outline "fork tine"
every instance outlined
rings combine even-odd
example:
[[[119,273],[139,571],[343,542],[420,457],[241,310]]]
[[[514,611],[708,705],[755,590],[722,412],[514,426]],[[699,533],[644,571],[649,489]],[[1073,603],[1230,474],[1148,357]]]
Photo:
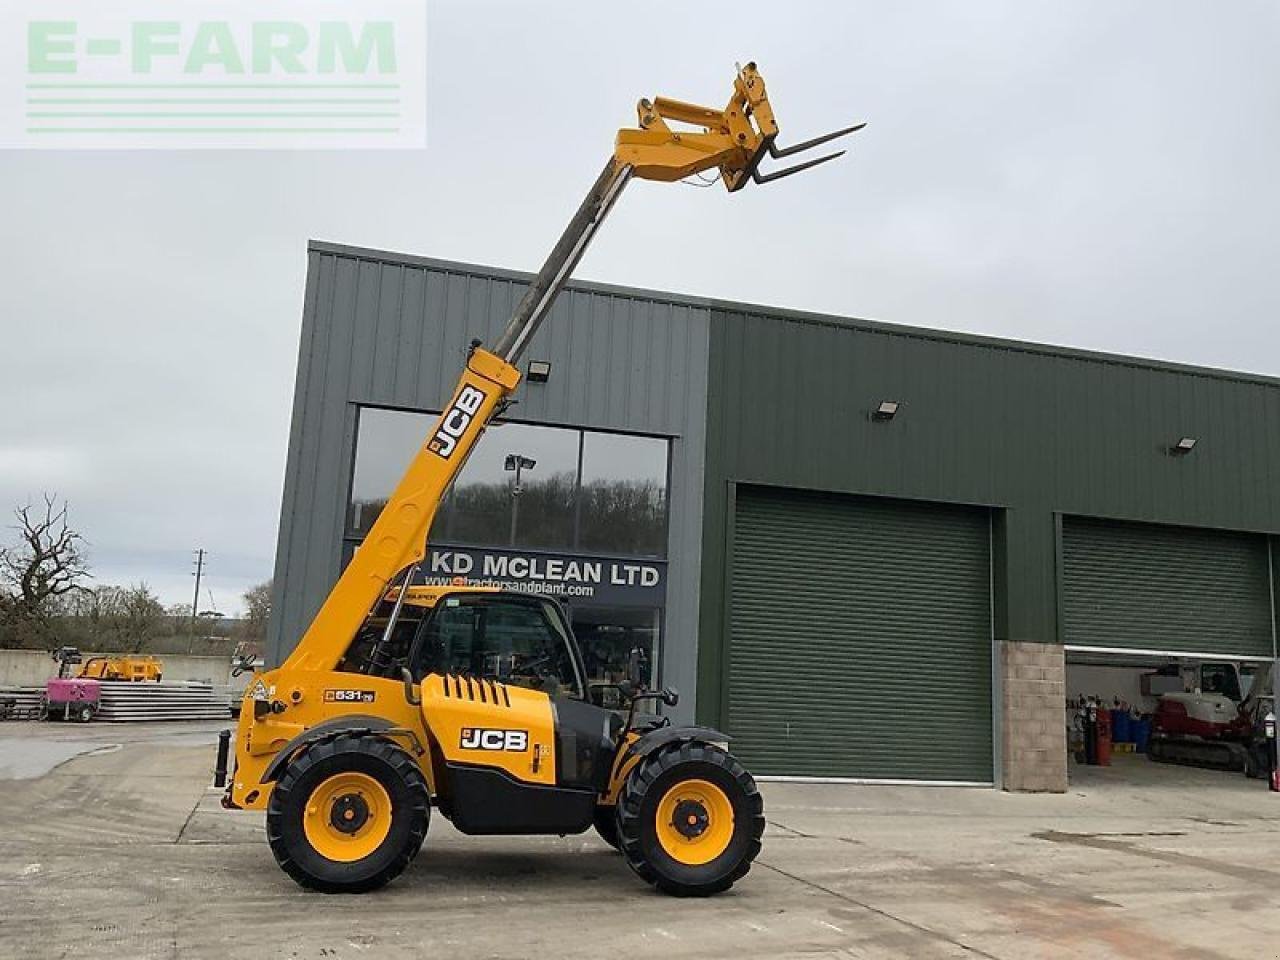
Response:
[[[770,173],[761,173],[757,170],[752,171],[752,178],[755,183],[761,185],[779,180],[794,174],[841,157],[846,151],[842,150],[834,153],[797,164],[791,167]]]
[[[863,122],[788,147],[782,148],[771,142],[769,146],[769,155],[776,159],[785,158],[858,131],[865,127],[867,123]]]

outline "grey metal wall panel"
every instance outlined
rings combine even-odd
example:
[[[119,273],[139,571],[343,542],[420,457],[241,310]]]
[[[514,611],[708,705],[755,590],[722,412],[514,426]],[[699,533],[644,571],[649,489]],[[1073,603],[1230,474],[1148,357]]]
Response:
[[[1267,536],[1147,524],[1120,523],[1068,517],[1063,523],[1063,640],[1070,645],[1247,655],[1273,657],[1271,578]]]
[[[723,603],[728,567],[729,484],[737,482],[999,507],[996,526],[996,625],[1000,640],[1058,642],[1055,513],[1270,533],[1280,531],[1280,380],[758,307],[719,303],[711,318],[700,681],[700,718],[714,724],[724,716],[717,678],[729,635]],[[902,401],[901,413],[890,423],[874,422],[869,413],[883,398]],[[1170,456],[1167,449],[1184,435],[1201,440],[1189,456]]]
[[[991,782],[993,777],[989,512],[977,509],[738,487],[733,537],[727,726],[736,753],[758,774]]]
[[[275,605],[269,638],[270,657],[277,662],[292,648],[340,571],[343,514],[349,494],[357,407],[364,404],[422,410],[439,409],[453,390],[472,338],[493,343],[525,288],[528,278],[517,273],[314,242],[309,251],[308,283],[275,576]],[[512,416],[553,424],[671,436],[669,567],[662,678],[685,692],[679,715],[691,719],[694,710],[709,309],[665,298],[575,282],[565,291],[531,344],[528,357],[552,361],[554,371],[548,384],[522,384]]]
[[[995,506],[995,614],[999,639],[1059,641],[1056,517],[1065,514],[1280,534],[1280,381],[1185,366],[592,284],[573,284],[535,340],[533,352],[557,365],[550,384],[522,388],[520,418],[673,436],[667,678],[691,699],[694,644],[699,648],[699,716],[714,723],[721,715],[720,674],[727,638],[728,492],[731,481]],[[492,340],[528,281],[524,274],[319,243],[312,245],[279,547],[271,653],[277,657],[292,644],[338,571],[341,514],[347,494],[355,403],[374,403],[413,409],[437,408],[449,392],[471,336]],[[903,400],[902,414],[890,424],[872,423],[868,412],[881,399]],[[1169,457],[1165,448],[1183,434],[1201,438],[1191,457]]]

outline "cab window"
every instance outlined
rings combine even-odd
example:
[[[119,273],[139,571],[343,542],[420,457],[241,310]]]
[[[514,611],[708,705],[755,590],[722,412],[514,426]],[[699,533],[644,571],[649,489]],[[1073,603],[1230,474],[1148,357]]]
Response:
[[[444,596],[424,623],[415,661],[414,674],[417,679],[431,673],[482,677],[562,696],[580,696],[578,677],[559,615],[549,601],[490,597],[482,595]]]
[[[1231,664],[1219,663],[1208,663],[1201,666],[1201,678],[1200,687],[1203,692],[1221,694],[1237,702],[1242,699],[1240,687],[1235,668]]]

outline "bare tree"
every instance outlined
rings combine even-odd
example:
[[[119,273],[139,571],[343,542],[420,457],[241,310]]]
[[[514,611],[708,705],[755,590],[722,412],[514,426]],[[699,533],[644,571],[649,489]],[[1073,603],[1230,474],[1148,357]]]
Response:
[[[57,495],[43,494],[43,507],[29,503],[15,510],[18,545],[0,549],[0,592],[4,593],[3,610],[20,634],[41,633],[62,597],[84,589],[82,582],[90,577],[84,552],[85,539],[69,525],[67,501],[59,502]]]
[[[260,643],[265,640],[267,625],[271,610],[272,580],[268,580],[252,587],[243,594],[246,610],[244,634],[246,640]]]

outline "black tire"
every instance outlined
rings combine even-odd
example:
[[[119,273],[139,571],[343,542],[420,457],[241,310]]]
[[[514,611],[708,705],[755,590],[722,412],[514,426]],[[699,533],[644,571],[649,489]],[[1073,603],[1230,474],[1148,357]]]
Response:
[[[593,821],[596,830],[600,837],[610,846],[616,850],[620,850],[620,840],[617,819],[617,806],[610,806],[598,805],[595,809]]]
[[[753,778],[733,756],[713,745],[700,742],[685,742],[664,747],[644,759],[630,774],[618,803],[618,825],[622,851],[633,872],[666,893],[678,896],[705,896],[722,892],[746,875],[760,848],[765,823],[763,802]],[[732,835],[722,853],[706,863],[694,865],[680,862],[665,851],[657,833],[657,817],[662,798],[682,781],[701,780],[720,788],[733,809]]]
[[[372,736],[344,735],[305,747],[286,767],[272,792],[267,811],[267,835],[273,853],[280,867],[302,887],[328,893],[359,893],[378,889],[397,877],[421,850],[429,821],[429,792],[416,760],[392,741]],[[363,774],[377,781],[390,799],[391,819],[389,831],[377,848],[359,860],[346,862],[330,859],[315,849],[307,836],[303,815],[312,792],[329,778],[344,773]]]
[[[50,705],[47,696],[42,696],[37,711],[37,719],[41,721],[48,721],[50,718]]]
[[[94,714],[94,708],[89,704],[83,704],[76,710],[76,718],[79,722],[86,723],[90,722],[93,718]]]

